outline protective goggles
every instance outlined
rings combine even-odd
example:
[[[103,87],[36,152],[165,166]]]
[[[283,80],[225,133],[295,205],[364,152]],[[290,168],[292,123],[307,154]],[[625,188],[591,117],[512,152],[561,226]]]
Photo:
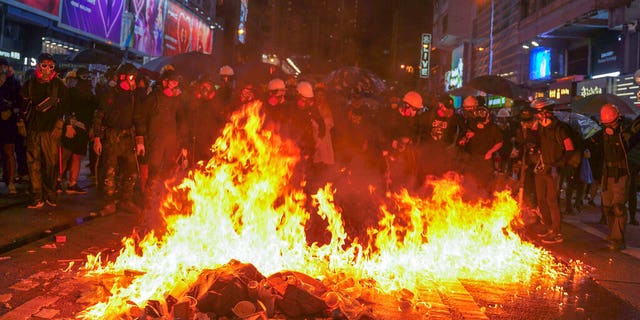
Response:
[[[39,66],[41,69],[53,69],[55,68],[55,64],[51,64],[43,63],[39,64]]]

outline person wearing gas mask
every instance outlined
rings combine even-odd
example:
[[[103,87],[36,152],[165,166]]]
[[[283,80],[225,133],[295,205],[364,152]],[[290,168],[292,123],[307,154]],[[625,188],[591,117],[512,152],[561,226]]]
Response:
[[[441,175],[450,170],[454,169],[453,165],[455,146],[458,135],[461,129],[460,119],[455,113],[453,105],[453,101],[450,96],[446,95],[434,100],[435,107],[430,109],[427,116],[425,133],[422,138],[421,155],[421,167],[424,171],[424,175]]]
[[[490,194],[492,188],[494,169],[494,155],[503,145],[503,138],[499,129],[491,120],[489,110],[485,107],[478,107],[473,110],[474,119],[468,119],[466,131],[458,142],[459,146],[465,148],[467,155],[466,166],[463,172],[474,178],[477,185]]]
[[[12,69],[8,64],[6,59],[0,58],[0,113],[1,117],[0,122],[0,149],[2,153],[3,171],[3,178],[8,188],[8,193],[12,195],[17,193],[15,182],[17,161],[16,156],[16,144],[23,142],[18,140],[24,137],[20,135],[27,133],[24,130],[24,123],[21,117],[22,100],[20,96],[21,87],[20,83],[16,80]],[[21,132],[19,135],[18,124],[21,120]]]
[[[188,111],[185,106],[185,101],[180,88],[181,78],[175,70],[169,69],[160,74],[159,87],[151,93],[136,112],[135,118],[140,125],[136,134],[136,152],[140,155],[148,152],[149,181],[145,198],[144,218],[151,227],[159,225],[159,198],[163,193],[164,181],[175,176],[177,170],[188,166],[188,154],[189,132],[187,124]]]
[[[35,77],[27,81],[22,88],[21,93],[27,104],[26,118],[27,130],[26,144],[27,152],[27,161],[33,198],[28,207],[33,209],[42,208],[45,203],[53,208],[57,206],[55,186],[59,172],[59,166],[58,151],[63,130],[63,118],[68,109],[68,101],[67,89],[64,83],[57,75],[55,68],[55,60],[51,54],[43,53],[38,57]]]
[[[102,158],[98,159],[105,168],[102,180],[105,205],[100,211],[101,215],[113,214],[118,209],[134,213],[140,211],[133,201],[134,189],[138,174],[136,154],[144,151],[144,147],[141,142],[137,144],[141,124],[133,117],[137,107],[135,97],[137,70],[131,63],[125,63],[116,70],[116,76],[118,80],[117,86],[105,93],[94,115],[93,126],[94,139],[93,146],[94,152]],[[119,188],[116,182],[116,171],[120,179]]]
[[[300,161],[296,170],[299,175],[300,180],[295,181],[303,181],[310,170],[316,148],[316,140],[324,137],[326,129],[324,121],[315,104],[313,88],[309,82],[303,81],[297,85],[297,90],[298,94],[295,106],[289,109],[285,125],[282,129],[283,135],[293,141],[300,150]]]
[[[625,206],[627,199],[629,184],[629,168],[627,156],[632,138],[632,132],[626,128],[623,128],[620,114],[616,106],[612,104],[604,104],[600,110],[600,117],[601,123],[604,128],[604,133],[602,137],[604,154],[602,178],[601,183],[601,202],[603,213],[605,214],[610,233],[607,239],[609,240],[609,249],[614,250],[621,250],[625,248],[625,230],[627,219],[627,212]],[[637,142],[637,131],[632,139]]]
[[[214,83],[210,76],[206,75],[201,75],[193,87],[193,94],[189,108],[189,115],[190,131],[189,136],[191,137],[189,153],[193,165],[200,161],[204,161],[204,165],[213,155],[210,149],[216,138],[220,135],[226,120],[224,112],[221,109],[221,102],[216,97],[216,92]]]
[[[262,111],[265,116],[263,128],[273,131],[275,133],[280,134],[282,126],[286,119],[285,115],[291,107],[289,102],[286,99],[286,86],[284,81],[278,78],[274,78],[267,83],[267,97],[263,100]]]
[[[540,157],[534,168],[537,200],[546,230],[537,234],[543,243],[552,244],[563,242],[563,236],[561,232],[561,217],[558,198],[560,171],[565,165],[575,150],[574,143],[571,137],[570,128],[566,124],[559,121],[553,114],[553,110],[556,104],[554,100],[545,98],[538,98],[532,102],[531,107],[536,110],[537,129],[540,137]]]
[[[516,134],[516,145],[519,146],[517,153],[519,157],[516,163],[519,168],[519,176],[522,192],[522,200],[524,205],[530,208],[537,208],[537,199],[535,189],[535,180],[534,169],[540,158],[540,139],[534,111],[536,110],[527,105],[520,110],[520,126],[517,127]]]
[[[65,191],[69,194],[83,194],[87,192],[77,184],[80,168],[82,158],[86,153],[89,140],[89,132],[94,113],[98,105],[98,101],[92,91],[91,78],[89,72],[86,68],[82,67],[76,71],[76,76],[75,85],[69,89],[69,115],[65,120],[65,131],[62,140],[62,162],[68,170],[68,185]]]

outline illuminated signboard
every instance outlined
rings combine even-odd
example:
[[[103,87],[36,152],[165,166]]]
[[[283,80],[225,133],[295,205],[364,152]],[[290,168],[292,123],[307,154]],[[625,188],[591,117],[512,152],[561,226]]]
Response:
[[[445,73],[445,90],[448,91],[458,88],[462,87],[463,83],[463,77],[464,67],[463,58],[464,46],[462,45],[452,51],[452,59],[451,70]]]
[[[505,97],[497,96],[490,96],[487,102],[487,106],[490,108],[497,108],[501,107],[505,105],[507,100]]]
[[[132,48],[143,53],[154,56],[162,56],[163,32],[165,17],[166,0],[132,0],[134,19],[133,42]]]
[[[242,43],[243,44],[245,43],[246,35],[246,23],[248,12],[248,0],[241,0],[240,5],[240,13],[238,29],[237,38],[238,42]]]
[[[212,31],[206,23],[196,17],[194,14],[173,1],[168,1],[167,11],[165,17],[163,51],[166,56],[195,51],[199,51],[205,53],[212,53]]]
[[[121,38],[122,16],[124,8],[125,0],[63,0],[62,5],[62,13],[60,22],[70,29],[74,29],[82,33],[119,45]]]
[[[640,107],[640,101],[638,97],[638,92],[640,92],[640,86],[635,83],[633,74],[628,74],[616,78],[615,91],[615,95],[616,95],[626,100],[629,104],[633,106]]]
[[[420,69],[420,78],[429,78],[430,72],[430,61],[431,39],[431,34],[427,33],[423,33],[421,38],[422,38],[421,42],[420,65],[419,63]]]
[[[576,90],[578,95],[584,97],[595,94],[609,93],[609,87],[611,86],[611,82],[610,78],[600,78],[598,79],[594,79],[582,81],[577,84]]]
[[[530,80],[536,80],[549,79],[551,76],[551,51],[549,48],[541,47],[537,47],[532,49],[530,55]]]
[[[573,95],[573,82],[567,81],[552,83],[550,86],[548,93],[548,97],[554,100],[560,104],[566,103],[570,103]]]
[[[4,1],[23,9],[39,14],[46,16],[52,19],[58,20],[60,9],[60,0],[7,0],[9,1]]]

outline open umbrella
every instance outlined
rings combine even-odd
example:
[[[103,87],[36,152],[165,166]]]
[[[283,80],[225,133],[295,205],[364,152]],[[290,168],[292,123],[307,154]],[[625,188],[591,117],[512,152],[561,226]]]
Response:
[[[95,48],[89,48],[75,53],[69,57],[68,61],[73,63],[94,64],[100,64],[109,66],[114,65],[119,65],[122,61],[122,57],[118,55],[101,49]]]
[[[386,86],[383,80],[373,72],[369,70],[357,67],[344,67],[331,72],[325,77],[324,81],[329,89],[333,89],[345,93],[350,93],[350,91],[357,91],[361,93],[378,95],[386,90]]]
[[[217,74],[219,66],[219,57],[214,55],[197,52],[191,52],[187,53],[183,53],[171,56],[166,56],[155,59],[143,65],[141,68],[151,72],[152,73],[159,73],[165,65],[170,64],[174,67],[177,73],[181,75],[187,80],[195,80],[200,74],[204,73]],[[140,70],[144,73],[150,73],[143,70]]]
[[[526,100],[527,96],[527,93],[515,83],[503,77],[495,75],[484,75],[472,79],[468,84],[469,87],[482,91],[488,94],[496,95],[516,100]]]
[[[615,95],[607,93],[591,95],[586,97],[577,99],[571,102],[571,106],[574,112],[593,115],[598,115],[602,106],[607,103],[614,104],[618,109],[622,115],[634,117],[638,114],[637,109],[629,104],[625,99]]]
[[[575,130],[582,134],[583,139],[587,139],[591,137],[595,134],[602,129],[596,122],[589,117],[582,114],[577,113],[568,111],[554,111],[554,114],[557,119],[568,124]]]
[[[475,96],[479,95],[479,91],[477,89],[470,87],[466,85],[459,88],[453,89],[447,92],[447,94],[451,95],[467,97],[465,96]]]

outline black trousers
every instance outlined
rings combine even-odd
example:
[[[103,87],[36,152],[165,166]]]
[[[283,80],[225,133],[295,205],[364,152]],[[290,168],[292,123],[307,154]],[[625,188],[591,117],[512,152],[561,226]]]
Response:
[[[27,164],[29,171],[31,190],[34,198],[39,200],[54,199],[56,194],[55,188],[59,171],[59,156],[60,136],[54,136],[51,132],[46,131],[42,132],[29,132],[26,138]]]
[[[103,143],[103,152],[101,156],[105,170],[103,182],[103,190],[107,201],[112,201],[115,195],[117,189],[122,200],[131,200],[133,196],[135,184],[137,177],[137,168],[136,157],[134,148],[135,144],[133,135],[130,130],[125,130],[107,129],[105,140]],[[116,181],[116,171],[120,177],[120,187],[118,188]]]

